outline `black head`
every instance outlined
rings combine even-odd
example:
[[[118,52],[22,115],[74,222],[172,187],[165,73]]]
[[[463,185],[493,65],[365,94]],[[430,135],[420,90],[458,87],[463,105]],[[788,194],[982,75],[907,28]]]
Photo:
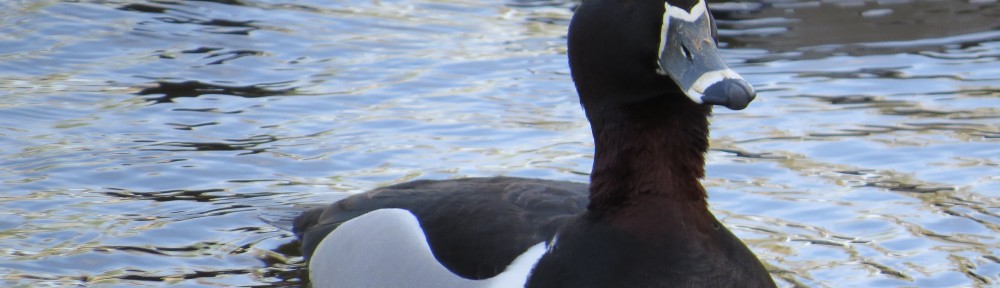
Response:
[[[678,100],[708,105],[719,105],[736,110],[744,109],[755,96],[753,88],[741,77],[726,66],[718,52],[714,20],[703,0],[586,0],[576,11],[569,29],[569,58],[572,75],[589,116],[593,109],[606,106],[609,101],[617,103],[632,103],[656,97],[674,97]]]

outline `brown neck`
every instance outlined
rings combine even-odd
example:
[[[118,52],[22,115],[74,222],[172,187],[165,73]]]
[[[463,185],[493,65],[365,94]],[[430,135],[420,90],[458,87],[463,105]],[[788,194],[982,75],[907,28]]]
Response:
[[[708,147],[708,118],[712,108],[682,98],[661,96],[646,100],[602,109],[598,117],[592,117],[592,126],[596,147],[594,163],[591,179],[589,211],[615,213],[622,208],[649,201],[688,202],[695,201],[704,203],[707,195],[700,182],[704,175],[704,155]]]

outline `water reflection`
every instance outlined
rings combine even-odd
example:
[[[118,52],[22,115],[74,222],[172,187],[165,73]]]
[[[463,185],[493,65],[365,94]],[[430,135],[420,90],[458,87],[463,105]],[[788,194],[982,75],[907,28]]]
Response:
[[[0,136],[0,180],[8,186],[0,196],[0,278],[1,286],[78,285],[297,286],[302,283],[301,259],[289,234],[271,214],[287,218],[302,204],[322,203],[373,187],[412,179],[502,175],[586,181],[593,147],[567,72],[563,38],[575,1],[456,2],[452,1],[375,1],[296,3],[245,1],[5,1],[0,4]],[[746,111],[715,111],[707,183],[714,212],[764,260],[783,286],[843,287],[946,286],[990,286],[1000,282],[1000,230],[999,125],[1000,72],[994,67],[1000,58],[1000,6],[994,1],[777,1],[713,3],[719,23],[726,57],[761,93]]]
[[[890,1],[802,1],[762,1],[753,3],[733,2],[714,5],[713,10],[719,20],[720,34],[732,48],[747,48],[766,49],[771,52],[764,60],[769,61],[784,59],[813,59],[839,55],[861,56],[865,55],[921,52],[926,53],[943,51],[949,44],[964,48],[1000,39],[1000,26],[995,20],[1000,14],[996,1],[923,1],[912,0]]]

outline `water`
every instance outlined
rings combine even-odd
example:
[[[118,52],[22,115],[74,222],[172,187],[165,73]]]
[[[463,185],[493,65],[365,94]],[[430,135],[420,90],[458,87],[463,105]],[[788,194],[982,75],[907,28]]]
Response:
[[[586,181],[593,145],[566,68],[564,40],[574,2],[529,2],[422,0],[362,1],[23,1],[0,2],[0,183],[0,286],[298,286],[302,259],[289,246],[293,236],[262,221],[260,213],[308,203],[324,203],[377,186],[415,179],[503,175]],[[716,110],[706,182],[713,211],[765,261],[781,286],[838,287],[988,287],[1000,284],[1000,23],[1000,5],[994,0],[777,1],[714,3],[726,59],[761,92],[746,111]]]

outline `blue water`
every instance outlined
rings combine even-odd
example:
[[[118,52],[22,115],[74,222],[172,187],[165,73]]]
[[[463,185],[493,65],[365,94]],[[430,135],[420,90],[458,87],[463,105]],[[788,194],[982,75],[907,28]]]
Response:
[[[275,1],[271,0],[189,1],[20,1],[0,2],[0,184],[0,287],[72,286],[294,286],[301,283],[301,259],[291,247],[292,235],[265,222],[262,214],[298,205],[327,202],[378,186],[416,179],[503,175],[587,181],[593,144],[566,67],[565,33],[575,2],[407,0],[379,1]],[[1000,285],[1000,26],[1000,5],[995,0],[773,1],[712,3],[727,61],[759,90],[759,98],[744,111],[715,110],[707,180],[712,210],[765,261],[782,287],[988,287]]]

